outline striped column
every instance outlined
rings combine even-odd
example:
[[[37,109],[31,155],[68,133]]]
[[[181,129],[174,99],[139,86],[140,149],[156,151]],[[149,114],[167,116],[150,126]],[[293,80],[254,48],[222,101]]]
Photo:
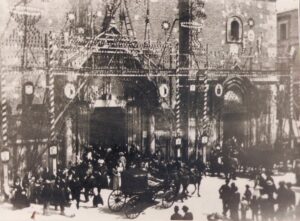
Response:
[[[294,98],[293,93],[294,95],[293,90],[293,70],[291,67],[290,74],[290,103],[289,101],[290,105],[290,118],[293,119],[294,113]]]
[[[176,58],[176,97],[175,108],[176,126],[176,135],[177,137],[180,136],[181,132],[180,112],[180,107],[181,103],[180,98],[180,75],[179,77],[180,72],[179,53],[179,45],[177,45]]]
[[[203,105],[203,120],[202,118],[203,124],[203,134],[205,133],[207,136],[208,134],[209,119],[208,114],[208,92],[209,88],[207,72],[205,72],[204,75],[204,88]],[[202,150],[203,157],[203,161],[205,164],[207,160],[206,145],[204,145]]]
[[[289,93],[290,93],[289,99],[290,109],[290,135],[289,133],[290,139],[290,148],[292,149],[294,148],[294,144],[293,127],[294,109],[294,99],[293,82],[294,84],[293,79],[294,81],[293,76],[293,67],[291,67],[290,70],[290,89]]]
[[[53,46],[54,48],[54,42],[52,33],[50,31],[49,36],[49,86],[49,105],[50,123],[50,141],[54,141],[55,139],[55,106],[54,97],[55,99],[54,90],[54,75],[53,71],[54,63],[54,51]]]
[[[204,75],[204,90],[203,107],[203,120],[202,118],[203,124],[203,131],[207,132],[208,126],[208,119],[209,121],[208,116],[208,92],[209,88],[207,72],[205,72]]]
[[[1,101],[2,125],[2,141],[3,147],[7,147],[8,145],[8,130],[7,113],[7,104],[6,87],[6,83],[5,74],[2,69],[1,72]]]

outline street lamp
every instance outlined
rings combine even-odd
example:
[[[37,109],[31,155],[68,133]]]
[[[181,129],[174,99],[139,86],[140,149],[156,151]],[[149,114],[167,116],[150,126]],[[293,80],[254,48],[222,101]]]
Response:
[[[2,189],[4,192],[5,193],[4,189],[8,189],[8,163],[10,159],[10,153],[7,149],[3,149],[1,152],[1,161],[3,165],[3,184]]]
[[[202,149],[203,153],[202,151],[203,155],[203,162],[206,163],[206,146],[208,142],[208,136],[206,132],[203,132],[202,136],[201,137]]]
[[[10,158],[10,154],[8,150],[7,149],[3,149],[1,152],[1,162],[4,163],[8,163]]]
[[[177,137],[175,143],[176,141],[175,145],[176,143],[176,153],[177,157],[181,157],[181,149],[182,141],[181,137],[177,136],[179,137]]]
[[[167,33],[171,26],[170,22],[165,20],[165,22],[164,20],[161,24],[161,27],[164,31],[165,37],[165,41],[167,37]]]
[[[55,175],[57,172],[57,161],[56,156],[57,158],[58,149],[56,145],[51,145],[49,148],[49,153],[50,157],[52,160],[52,173]]]
[[[201,142],[204,146],[205,145],[208,143],[208,137],[206,133],[207,132],[204,132],[201,138]]]

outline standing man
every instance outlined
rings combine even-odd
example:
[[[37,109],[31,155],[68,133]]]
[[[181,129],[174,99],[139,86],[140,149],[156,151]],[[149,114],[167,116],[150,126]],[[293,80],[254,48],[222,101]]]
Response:
[[[286,216],[288,205],[288,192],[285,186],[285,182],[284,181],[280,181],[282,182],[279,182],[279,187],[277,191],[277,202],[278,206],[277,213],[277,217],[280,221],[281,220]]]
[[[180,207],[176,206],[174,208],[174,214],[170,216],[172,217],[169,219],[174,220],[183,220],[183,218],[181,214],[179,214],[179,208]]]
[[[48,215],[50,202],[52,198],[52,191],[50,183],[51,183],[49,179],[46,179],[44,182],[43,188],[41,194],[41,196],[43,204],[43,215]]]
[[[251,201],[252,196],[252,192],[250,191],[250,187],[248,184],[244,187],[246,187],[246,189],[243,197],[249,202]]]
[[[291,189],[292,185],[290,182],[286,184],[287,186],[287,198],[288,214],[290,216],[292,216],[292,214],[295,208],[296,204],[296,196],[295,192]]]
[[[188,212],[189,208],[188,207],[184,205],[182,208],[182,209],[184,213],[183,220],[193,220],[193,214],[190,212]]]
[[[222,198],[223,210],[223,215],[226,216],[229,209],[230,194],[231,190],[229,186],[229,179],[226,179],[225,182],[226,183],[222,185],[219,190],[220,198],[221,200]]]
[[[182,197],[183,198],[187,199],[187,190],[189,183],[189,169],[187,165],[183,162],[182,161],[181,166],[179,172],[180,176],[180,180],[182,187],[182,191],[181,196],[182,196],[181,200],[183,201]]]
[[[232,183],[231,186],[231,192],[230,194],[231,196],[229,201],[230,217],[233,221],[239,221],[239,213],[238,213],[240,202],[240,192],[239,194],[238,189],[235,184],[236,183]]]

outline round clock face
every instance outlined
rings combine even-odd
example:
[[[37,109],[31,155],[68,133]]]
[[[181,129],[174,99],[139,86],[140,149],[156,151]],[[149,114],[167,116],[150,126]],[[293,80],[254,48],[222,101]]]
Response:
[[[167,30],[165,31],[169,30],[170,26],[170,23],[167,21],[163,21],[161,27],[162,25],[162,29]]]
[[[33,85],[29,84],[25,85],[25,94],[28,95],[32,95],[33,93]]]
[[[167,85],[166,84],[162,84],[159,88],[160,96],[164,98],[168,96],[169,92],[169,89]]]
[[[223,94],[223,86],[221,84],[217,84],[215,88],[215,93],[217,97],[221,97]]]
[[[75,97],[76,93],[75,87],[72,83],[68,83],[65,85],[64,92],[66,97],[70,99],[73,99]]]

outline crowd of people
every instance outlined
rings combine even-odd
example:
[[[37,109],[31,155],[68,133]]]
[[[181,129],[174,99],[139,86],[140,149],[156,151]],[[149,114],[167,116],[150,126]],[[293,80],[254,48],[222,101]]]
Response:
[[[259,190],[259,194],[255,194],[250,190],[250,186],[246,185],[245,191],[241,197],[237,187],[233,181],[230,185],[230,180],[226,179],[224,184],[220,187],[219,192],[223,207],[223,217],[228,217],[228,210],[230,213],[230,219],[234,221],[243,220],[241,221],[247,220],[247,215],[248,211],[251,211],[251,219],[254,221],[271,221],[276,220],[280,221],[285,220],[298,220],[300,217],[300,204],[296,205],[296,194],[291,188],[293,184],[280,181],[278,189],[276,186],[270,172],[262,173],[258,183],[256,181],[253,188]]]
[[[136,146],[131,146],[128,151],[117,146],[113,148],[96,148],[89,146],[84,149],[81,160],[78,159],[76,163],[69,162],[68,166],[64,168],[59,164],[56,175],[51,174],[48,168],[39,168],[35,171],[27,172],[23,178],[16,177],[9,197],[14,207],[18,209],[30,206],[31,203],[43,204],[43,212],[47,215],[49,211],[49,206],[54,206],[55,210],[60,209],[61,214],[64,214],[65,208],[73,202],[78,210],[79,209],[81,200],[88,201],[92,195],[92,201],[94,208],[104,204],[101,194],[101,189],[120,189],[122,185],[122,172],[131,168],[138,168],[147,172],[157,179],[169,179],[173,182],[176,195],[176,200],[183,200],[188,198],[189,194],[187,187],[192,184],[194,185],[198,184],[198,196],[200,196],[199,192],[202,176],[209,172],[213,175],[212,169],[207,170],[206,166],[200,158],[194,161],[184,162],[179,158],[166,160],[160,152],[158,151],[153,154],[142,154]],[[234,221],[241,220],[245,220],[250,210],[252,215],[252,220],[259,221],[280,220],[284,217],[299,219],[300,215],[300,205],[296,205],[296,199],[290,183],[280,182],[278,189],[276,186],[270,172],[262,170],[258,172],[255,178],[253,189],[259,189],[260,194],[254,194],[250,184],[246,186],[246,190],[242,197],[235,182],[230,182],[236,178],[236,174],[232,173],[227,173],[223,170],[225,180],[225,184],[220,187],[219,192],[223,207],[223,216],[224,220],[230,213],[230,219]],[[184,219],[191,214],[186,207],[182,208],[186,215],[183,216],[178,213],[178,208],[174,208],[175,213],[173,219],[177,218]]]
[[[101,189],[110,189],[115,190],[120,188],[122,184],[121,174],[124,170],[137,167],[138,169],[149,171],[150,174],[159,179],[166,179],[166,176],[173,181],[176,192],[181,200],[187,199],[188,194],[187,187],[190,183],[190,176],[198,177],[199,186],[204,170],[204,164],[200,161],[195,161],[189,164],[182,162],[179,158],[166,161],[160,152],[158,151],[151,155],[142,154],[136,146],[131,146],[128,152],[117,146],[113,148],[94,148],[88,145],[83,152],[81,160],[78,159],[76,163],[69,162],[68,166],[65,168],[58,164],[56,175],[51,174],[48,167],[40,168],[35,171],[27,172],[23,178],[17,177],[15,178],[10,197],[12,203],[15,208],[22,208],[30,206],[30,203],[34,203],[43,204],[44,214],[47,214],[49,206],[53,205],[55,209],[60,208],[61,214],[64,214],[65,207],[69,205],[72,201],[76,202],[76,208],[79,209],[82,195],[87,203],[92,195],[93,207],[104,204],[101,194]],[[195,171],[203,171],[200,173]],[[181,193],[178,192],[182,189]]]

